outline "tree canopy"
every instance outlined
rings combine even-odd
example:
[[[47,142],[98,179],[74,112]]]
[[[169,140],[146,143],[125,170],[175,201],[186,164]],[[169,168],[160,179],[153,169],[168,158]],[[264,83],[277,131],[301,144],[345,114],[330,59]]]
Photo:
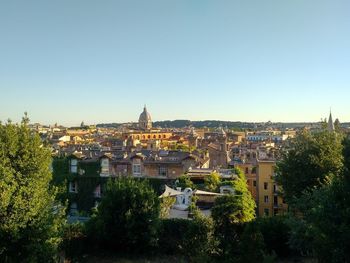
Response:
[[[228,223],[243,223],[251,221],[255,218],[255,209],[256,205],[254,200],[247,186],[246,179],[244,173],[239,169],[235,169],[235,174],[239,177],[231,182],[234,189],[235,195],[225,195],[217,198],[215,202],[214,206],[212,210],[212,215],[216,223],[225,223],[222,221],[226,221]]]
[[[0,256],[3,262],[52,262],[57,254],[57,249],[61,240],[60,233],[61,227],[63,223],[61,206],[55,202],[55,189],[49,187],[52,176],[50,169],[51,161],[51,154],[49,149],[43,146],[39,136],[28,128],[29,119],[25,116],[20,124],[13,124],[10,121],[4,124],[0,124]]]
[[[350,255],[348,249],[350,245],[350,229],[349,225],[350,219],[350,182],[349,178],[350,158],[350,142],[349,138],[344,138],[341,134],[333,132],[321,132],[316,134],[304,133],[300,134],[292,143],[291,148],[283,155],[283,159],[278,165],[278,182],[282,185],[284,194],[288,203],[297,210],[296,216],[291,218],[291,238],[289,242],[292,248],[316,257],[319,262],[347,262]]]
[[[153,190],[146,181],[141,181],[130,178],[123,177],[110,180],[107,184],[106,191],[104,191],[101,202],[98,207],[96,216],[92,219],[90,231],[90,234],[98,236],[101,242],[111,249],[118,251],[142,251],[146,250],[156,242],[156,238],[157,224],[159,219],[160,207],[160,203],[159,199]]]
[[[234,262],[236,257],[239,253],[239,245],[241,236],[244,228],[244,224],[255,219],[255,209],[256,205],[254,200],[248,189],[245,176],[241,170],[235,168],[235,172],[237,175],[237,179],[233,180],[232,184],[236,194],[225,195],[217,198],[212,209],[212,216],[214,223],[214,230],[215,236],[218,240],[218,248],[223,259],[228,262]]]
[[[212,172],[211,174],[206,177],[205,176],[204,182],[206,190],[210,191],[215,192],[217,191],[219,186],[221,182],[220,175],[216,172]]]
[[[303,132],[296,137],[291,143],[290,147],[282,154],[282,159],[277,165],[277,175],[276,179],[278,184],[282,186],[284,196],[289,204],[291,205],[294,200],[300,198],[305,191],[311,191],[315,188],[319,188],[328,183],[329,183],[332,177],[339,175],[343,167],[342,142],[343,137],[340,134],[325,131],[312,134],[308,132]]]
[[[182,189],[189,188],[194,189],[195,187],[194,183],[193,183],[188,175],[182,175],[177,179],[176,183],[176,187],[181,187]]]

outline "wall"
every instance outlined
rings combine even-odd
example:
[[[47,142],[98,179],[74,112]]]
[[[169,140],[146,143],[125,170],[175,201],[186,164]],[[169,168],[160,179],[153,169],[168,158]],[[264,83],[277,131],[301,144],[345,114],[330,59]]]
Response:
[[[283,203],[283,199],[281,197],[278,192],[278,187],[273,180],[274,176],[274,168],[276,164],[274,161],[259,161],[257,170],[258,194],[258,216],[272,216],[278,214],[283,214],[287,212],[287,205]],[[268,203],[265,202],[265,196],[268,196]],[[265,189],[264,183],[267,183],[267,189]],[[268,214],[265,213],[265,208],[268,212]]]

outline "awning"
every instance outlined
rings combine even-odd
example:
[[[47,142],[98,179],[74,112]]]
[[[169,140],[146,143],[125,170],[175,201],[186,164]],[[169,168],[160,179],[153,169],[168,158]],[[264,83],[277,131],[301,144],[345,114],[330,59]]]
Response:
[[[183,194],[181,191],[178,191],[169,187],[166,184],[165,186],[165,190],[162,195],[159,196],[159,198],[168,197],[172,197]]]
[[[195,195],[211,196],[223,196],[224,194],[219,193],[209,192],[200,190],[196,190],[192,193]]]

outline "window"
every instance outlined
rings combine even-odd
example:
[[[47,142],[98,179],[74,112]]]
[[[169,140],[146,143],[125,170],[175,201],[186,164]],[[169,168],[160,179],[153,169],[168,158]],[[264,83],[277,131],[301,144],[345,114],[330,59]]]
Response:
[[[133,175],[136,176],[141,176],[141,165],[139,164],[133,164],[132,171],[133,169]]]
[[[269,209],[267,208],[264,209],[264,214],[265,216],[269,216]]]
[[[109,160],[106,158],[105,158],[101,160],[101,173],[104,174],[109,174]]]
[[[248,174],[249,172],[249,170],[247,166],[245,169],[245,174]]]
[[[278,185],[273,185],[273,189],[274,193],[276,193],[278,189],[277,186]]]
[[[265,195],[264,198],[264,202],[267,203],[269,202],[269,196]]]
[[[72,202],[70,206],[70,210],[69,214],[74,216],[78,214],[77,203],[73,202],[73,204]]]
[[[167,176],[168,172],[168,168],[166,167],[159,167],[159,175],[162,176]]]
[[[77,183],[78,182],[69,182],[69,192],[73,193],[77,193],[78,192],[77,189],[78,191]]]
[[[264,182],[264,190],[267,190],[268,188],[268,183],[266,182]]]
[[[72,159],[71,162],[71,170],[70,168],[71,173],[77,173],[78,169],[77,170],[77,165],[78,163],[76,159]]]
[[[253,180],[253,186],[256,187],[256,180]]]
[[[278,206],[278,200],[277,196],[274,196],[274,206]]]

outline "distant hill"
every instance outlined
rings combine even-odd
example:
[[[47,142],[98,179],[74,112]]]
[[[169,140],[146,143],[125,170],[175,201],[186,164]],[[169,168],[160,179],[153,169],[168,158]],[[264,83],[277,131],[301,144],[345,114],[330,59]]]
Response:
[[[217,128],[221,127],[225,128],[238,130],[243,129],[248,129],[272,127],[281,129],[288,128],[301,128],[307,126],[316,127],[320,125],[320,122],[282,122],[275,123],[271,122],[249,122],[231,121],[209,120],[200,121],[182,120],[167,120],[163,121],[157,121],[153,122],[153,127],[168,128],[182,128],[186,127],[203,128]],[[113,128],[117,128],[123,124],[121,123],[104,123],[95,125],[98,127]],[[342,123],[341,125],[343,128],[350,127],[350,123]]]
[[[169,121],[171,120],[168,120],[164,121],[159,121],[153,122],[153,126],[155,127],[168,128],[182,128],[191,126],[197,128],[215,128],[222,127],[232,129],[241,129],[254,128],[255,124],[253,123],[243,122],[239,122],[212,120],[197,121],[183,120],[177,120]]]
[[[121,123],[103,123],[101,124],[97,124],[96,127],[101,128],[117,128],[123,124]]]
[[[215,128],[222,127],[232,129],[241,129],[254,128],[255,124],[254,123],[242,122],[221,121],[215,120],[196,121],[184,120],[177,120],[169,121],[171,120],[168,120],[164,121],[157,121],[153,122],[153,127],[168,128],[182,128],[192,126],[190,127],[201,128]],[[101,124],[97,124],[96,127],[113,128],[117,128],[123,124],[121,123],[103,123]]]

